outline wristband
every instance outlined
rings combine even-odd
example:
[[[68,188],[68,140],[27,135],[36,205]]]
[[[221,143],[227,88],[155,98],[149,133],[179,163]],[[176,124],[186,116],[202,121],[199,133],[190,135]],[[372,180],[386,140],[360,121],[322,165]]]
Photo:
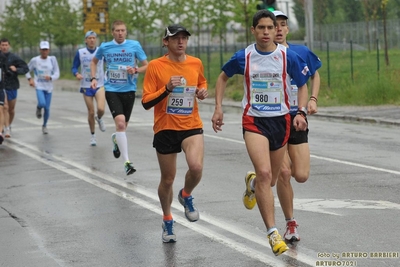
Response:
[[[92,77],[90,80],[91,83],[93,80],[97,80],[97,78],[96,77]]]
[[[168,94],[172,92],[172,90],[169,90],[166,84],[165,87],[165,88],[168,93]]]
[[[317,104],[318,100],[315,96],[311,96],[310,99],[311,100],[315,101]]]

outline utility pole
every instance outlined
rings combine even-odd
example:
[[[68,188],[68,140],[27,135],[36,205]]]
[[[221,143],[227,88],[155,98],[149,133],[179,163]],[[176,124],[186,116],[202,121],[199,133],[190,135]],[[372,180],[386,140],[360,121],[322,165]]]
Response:
[[[306,26],[306,39],[307,45],[310,50],[313,50],[314,44],[314,35],[313,37],[314,29],[313,9],[313,0],[305,0],[304,3],[305,18]]]

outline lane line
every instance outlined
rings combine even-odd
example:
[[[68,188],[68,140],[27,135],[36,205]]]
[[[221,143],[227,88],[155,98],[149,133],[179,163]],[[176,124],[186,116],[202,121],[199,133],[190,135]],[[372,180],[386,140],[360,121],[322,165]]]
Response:
[[[397,175],[400,175],[400,171],[390,170],[391,169],[380,168],[362,164],[341,160],[330,158],[319,156],[314,155],[310,155],[311,158],[314,158],[331,162],[340,163],[346,165],[348,165],[358,167],[372,170],[377,171],[389,173]],[[245,145],[245,141],[237,140],[229,138],[214,136],[215,135],[204,134],[204,136],[211,138],[222,140],[230,142],[239,143]]]

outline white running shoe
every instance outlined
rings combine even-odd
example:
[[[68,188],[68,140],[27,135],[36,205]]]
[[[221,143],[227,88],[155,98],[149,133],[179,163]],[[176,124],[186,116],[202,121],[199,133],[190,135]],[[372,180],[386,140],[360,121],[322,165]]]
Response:
[[[284,240],[285,238],[286,242],[293,243],[291,242],[296,242],[300,241],[300,237],[298,232],[297,229],[298,225],[295,219],[291,221],[288,221],[286,227],[286,231],[284,235]]]
[[[6,138],[10,138],[11,136],[11,130],[8,126],[6,129],[5,127],[4,134],[5,132],[4,137]]]
[[[95,135],[92,135],[91,138],[90,145],[92,146],[96,146],[97,144]]]
[[[106,127],[103,120],[100,118],[99,119],[96,115],[95,119],[99,125],[100,130],[103,132],[104,132],[106,131]]]

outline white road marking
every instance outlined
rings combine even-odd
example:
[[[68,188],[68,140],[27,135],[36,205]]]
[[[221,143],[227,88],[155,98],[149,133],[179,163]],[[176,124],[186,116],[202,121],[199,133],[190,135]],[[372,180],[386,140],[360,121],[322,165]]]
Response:
[[[391,170],[387,169],[374,167],[369,165],[360,164],[347,161],[340,160],[324,157],[312,155],[309,157],[314,158],[327,161],[339,163],[352,166],[368,169],[376,171],[379,171],[393,174],[400,175],[400,171]],[[207,137],[226,141],[230,142],[239,143],[245,145],[245,142],[243,140],[239,140],[212,135],[204,134]]]
[[[344,199],[303,199],[295,198],[294,203],[294,209],[312,212],[323,213],[332,215],[343,216],[337,212],[331,211],[327,211],[327,209],[378,209],[380,210],[385,209],[400,210],[400,204],[395,203],[386,201],[360,200]]]

